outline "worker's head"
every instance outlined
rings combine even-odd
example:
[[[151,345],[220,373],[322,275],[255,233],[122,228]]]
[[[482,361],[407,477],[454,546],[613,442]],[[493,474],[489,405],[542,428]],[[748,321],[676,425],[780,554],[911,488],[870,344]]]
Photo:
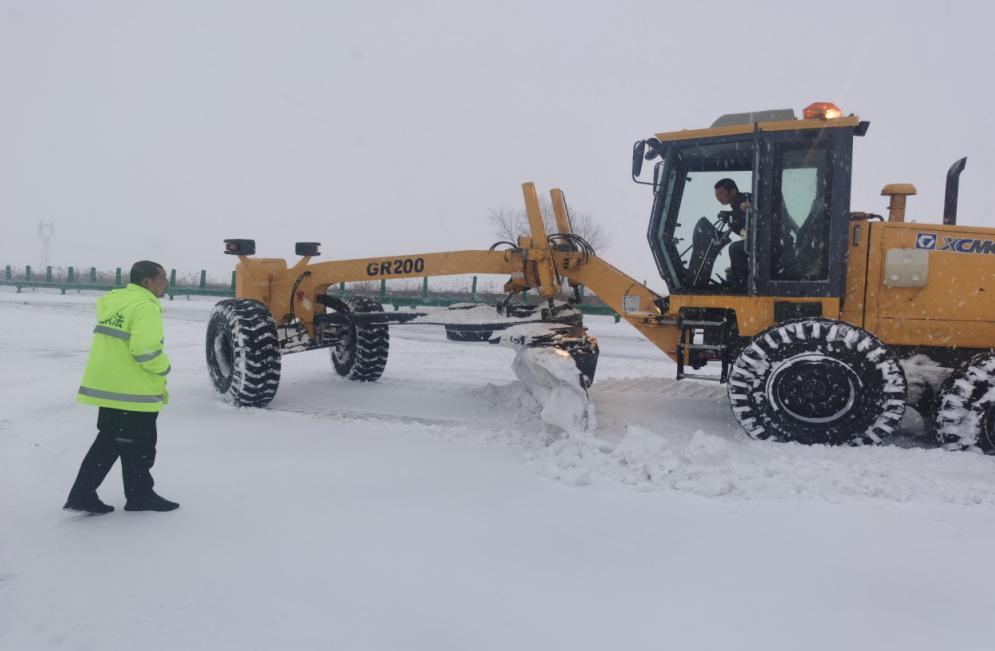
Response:
[[[730,205],[739,193],[736,182],[729,178],[722,178],[714,186],[716,199],[723,205]]]
[[[146,260],[135,262],[130,271],[130,282],[137,285],[144,287],[158,297],[163,297],[168,286],[168,281],[163,267],[157,263]]]

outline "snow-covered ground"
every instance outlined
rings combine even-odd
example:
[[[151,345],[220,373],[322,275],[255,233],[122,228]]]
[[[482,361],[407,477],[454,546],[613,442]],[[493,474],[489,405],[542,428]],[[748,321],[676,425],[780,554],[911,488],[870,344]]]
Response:
[[[446,342],[441,326],[392,327],[391,358],[381,382],[363,385],[338,378],[323,351],[287,356],[280,390],[269,409],[236,409],[219,402],[209,384],[202,350],[209,300],[166,301],[166,338],[172,362],[171,403],[160,417],[157,491],[183,505],[168,514],[124,513],[119,467],[114,467],[100,495],[119,510],[105,517],[76,517],[59,509],[94,432],[96,411],[73,402],[91,338],[95,295],[21,294],[2,287],[0,301],[0,497],[0,649],[427,649],[834,649],[992,649],[989,607],[995,597],[995,568],[988,561],[995,532],[995,460],[977,454],[941,452],[907,434],[880,448],[823,448],[749,441],[731,417],[722,386],[690,381],[674,384],[672,364],[625,323],[587,318],[602,347],[593,395],[598,425],[594,433],[566,434],[544,428],[538,406],[511,372],[514,351],[498,346]]]

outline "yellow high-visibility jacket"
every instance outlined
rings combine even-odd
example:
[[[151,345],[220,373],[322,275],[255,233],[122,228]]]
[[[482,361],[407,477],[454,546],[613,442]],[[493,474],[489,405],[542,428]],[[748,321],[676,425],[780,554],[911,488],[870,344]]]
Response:
[[[165,388],[167,375],[171,368],[164,346],[161,303],[153,293],[140,285],[128,284],[126,288],[114,290],[97,299],[97,323],[89,357],[77,398],[81,403],[132,411],[155,412],[168,402],[168,394]]]

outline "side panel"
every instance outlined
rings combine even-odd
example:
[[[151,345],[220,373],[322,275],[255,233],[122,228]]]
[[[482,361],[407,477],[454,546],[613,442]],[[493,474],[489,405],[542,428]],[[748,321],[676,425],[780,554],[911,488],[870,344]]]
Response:
[[[681,308],[721,308],[733,310],[736,315],[736,320],[739,333],[744,336],[753,336],[778,322],[775,316],[776,304],[785,302],[786,298],[765,296],[760,297],[722,295],[715,296],[695,295],[679,295],[675,294],[670,296],[670,312],[677,314]],[[821,304],[821,316],[833,319],[840,319],[839,299],[831,297],[824,298],[803,298],[791,299],[792,302]]]
[[[255,300],[268,304],[271,297],[270,281],[272,276],[286,271],[287,267],[286,261],[282,259],[274,259],[239,257],[239,262],[236,266],[236,297]]]
[[[870,237],[870,222],[864,221],[851,221],[849,228],[849,233],[845,293],[842,300],[841,309],[841,319],[860,327],[865,326],[866,290],[867,284],[868,256]]]
[[[963,226],[905,223],[871,224],[872,239],[868,263],[866,327],[887,343],[906,345],[983,348],[995,347],[995,229]],[[928,271],[925,287],[887,287],[886,252],[892,249],[919,249],[928,251]]]

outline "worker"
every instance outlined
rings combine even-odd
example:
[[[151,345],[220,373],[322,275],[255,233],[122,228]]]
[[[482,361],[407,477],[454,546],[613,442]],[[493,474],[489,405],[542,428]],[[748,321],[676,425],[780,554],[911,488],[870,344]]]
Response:
[[[732,243],[729,247],[730,269],[727,280],[733,291],[738,292],[745,292],[747,287],[748,269],[748,257],[745,248],[745,242],[748,211],[751,205],[751,194],[740,192],[736,183],[731,178],[721,178],[714,186],[715,197],[723,206],[729,206],[730,210],[723,210],[718,213],[718,218],[729,225],[730,231],[739,235],[742,239]]]
[[[168,401],[166,379],[171,367],[164,349],[161,299],[168,285],[164,267],[154,262],[143,260],[132,265],[128,287],[109,292],[97,300],[97,323],[89,356],[77,399],[81,403],[98,406],[97,435],[82,463],[77,477],[64,506],[66,510],[98,515],[112,512],[114,507],[101,502],[96,491],[116,460],[120,457],[127,511],[172,511],[180,506],[155,494],[150,470],[155,460],[157,435],[156,424],[159,411]]]

